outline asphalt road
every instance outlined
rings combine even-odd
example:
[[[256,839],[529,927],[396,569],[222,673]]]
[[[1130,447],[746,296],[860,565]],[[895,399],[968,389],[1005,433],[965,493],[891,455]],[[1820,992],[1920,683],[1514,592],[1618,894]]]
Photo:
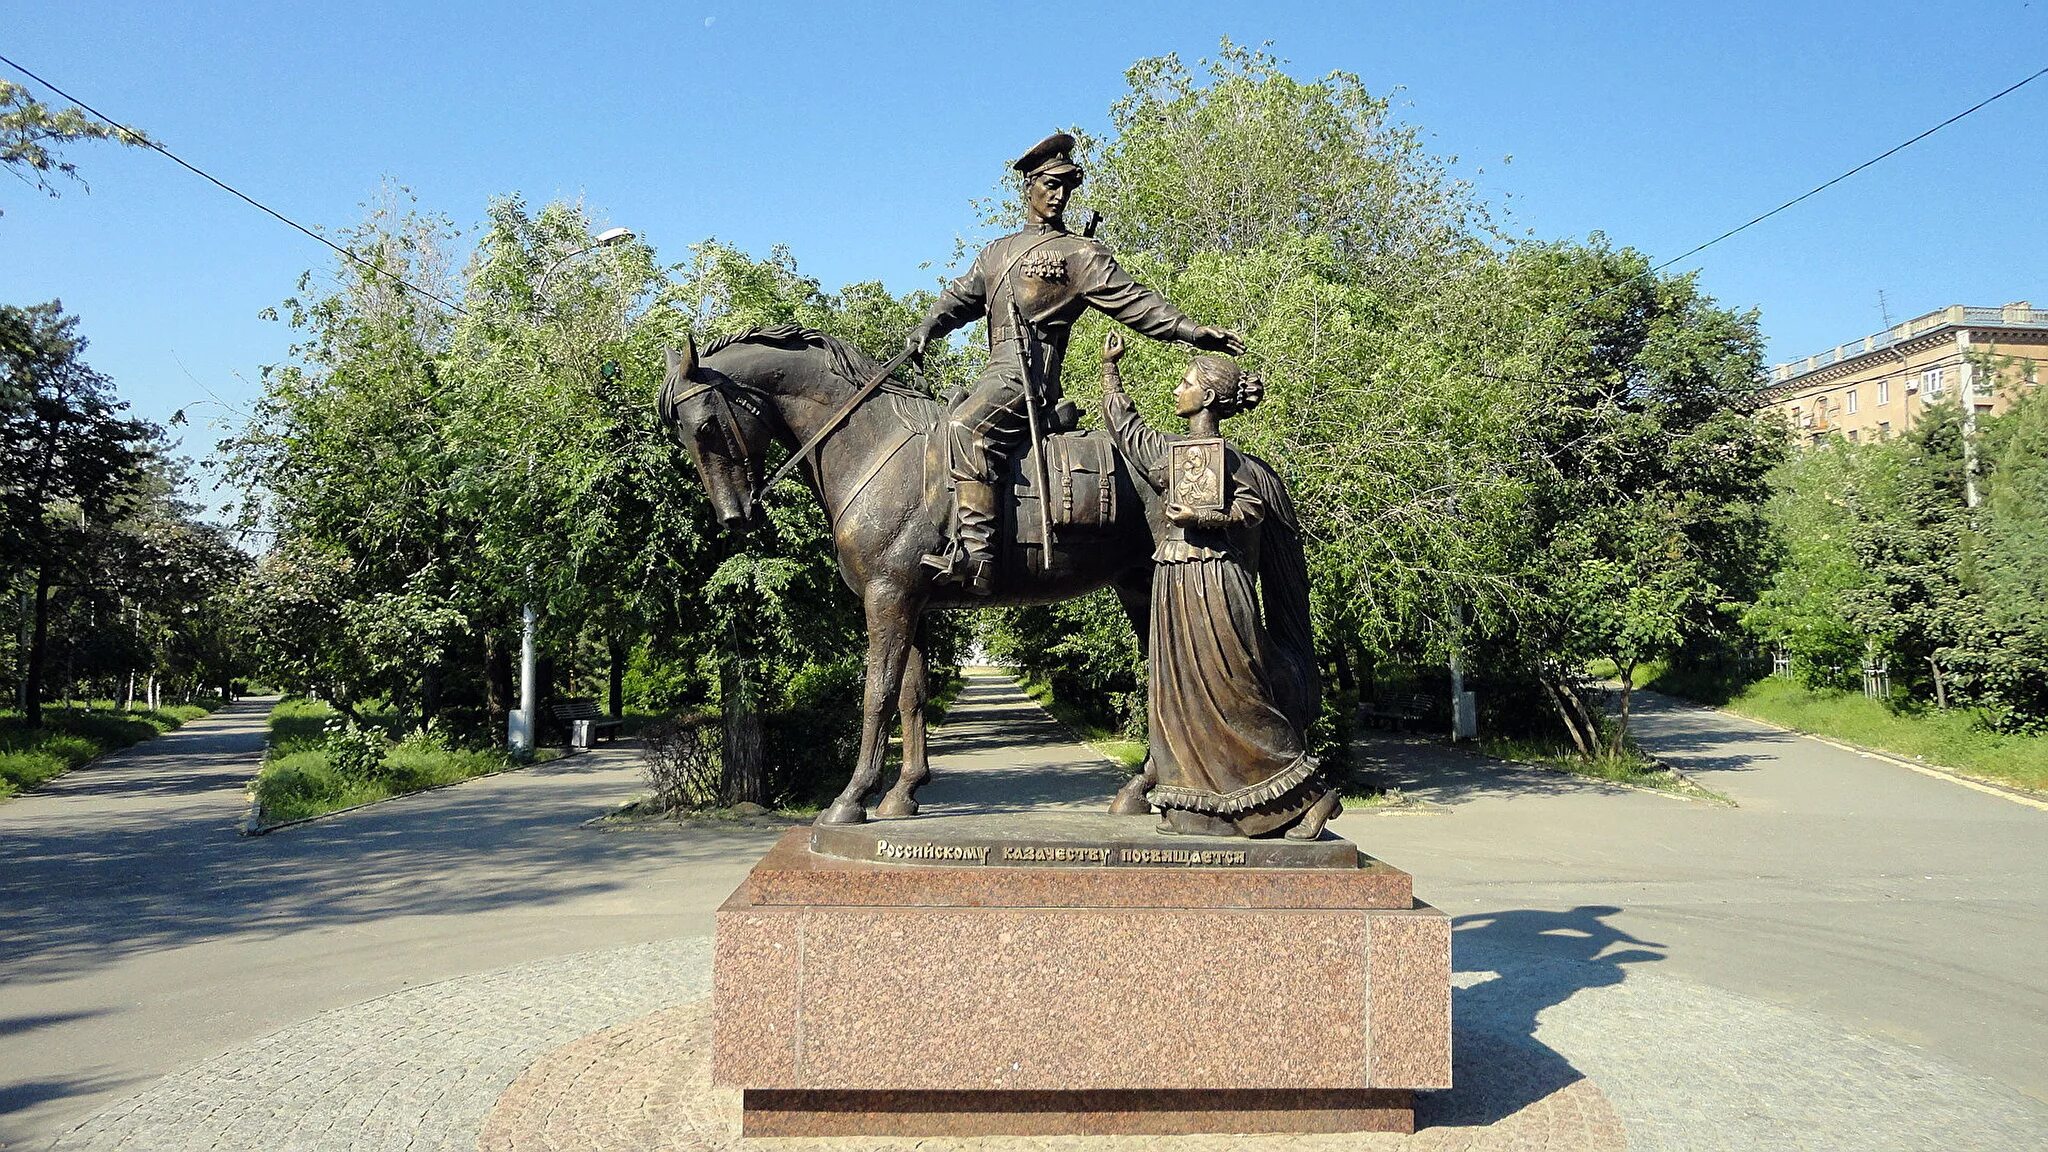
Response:
[[[2048,812],[1716,711],[1640,693],[1635,724],[1641,744],[1740,806],[1731,808],[1596,785],[1552,773],[1506,766],[1434,746],[1378,744],[1387,772],[1416,795],[1446,806],[1444,814],[1346,817],[1338,830],[1416,877],[1417,895],[1469,921],[1506,916],[1508,928],[1487,927],[1513,948],[1579,959],[1604,939],[1621,968],[1679,977],[1822,1016],[1847,1028],[1942,1058],[2048,1102],[2048,900],[2040,866],[2048,857]]]
[[[164,1074],[321,1012],[441,979],[547,957],[711,932],[711,914],[775,837],[772,829],[713,826],[686,836],[586,830],[579,825],[642,790],[636,758],[625,750],[579,755],[255,837],[238,836],[247,783],[260,761],[267,702],[251,700],[65,776],[43,789],[0,804],[0,1146],[54,1135]]]
[[[2048,944],[2048,900],[2035,878],[2048,841],[2048,813],[1704,710],[1649,700],[1639,721],[1645,743],[1741,804],[1725,809],[1487,762],[1434,744],[1381,740],[1369,750],[1429,808],[1343,817],[1337,830],[1416,876],[1417,894],[1459,916],[1459,968],[1518,997],[1510,1015],[1561,1053],[1559,1076],[1584,1074],[1608,1089],[1639,1136],[1688,1131],[1666,1067],[1638,1057],[1652,1047],[1701,1052],[1692,1069],[1738,1099],[1778,1038],[1824,1026],[1829,1036],[1777,1053],[1778,1068],[1807,1064],[1834,1081],[1867,1070],[1878,1085],[1921,1081],[1942,1098],[2003,1109],[2001,1123],[2032,1132],[2032,1107],[1996,1095],[2000,1085],[2048,1102],[2048,979],[2036,961]],[[249,702],[0,806],[0,1144],[42,1142],[168,1074],[328,1012],[441,980],[586,952],[696,937],[778,830],[710,825],[663,831],[600,832],[581,825],[641,788],[632,754],[608,750],[473,782],[249,840],[233,834],[261,745],[262,704]],[[931,807],[1101,804],[1120,779],[997,679],[977,678],[933,743],[937,779],[923,797]],[[1852,1090],[1805,1121],[1839,1127],[1861,1102]],[[1984,1085],[1950,1084],[1958,1068],[1983,1077]]]

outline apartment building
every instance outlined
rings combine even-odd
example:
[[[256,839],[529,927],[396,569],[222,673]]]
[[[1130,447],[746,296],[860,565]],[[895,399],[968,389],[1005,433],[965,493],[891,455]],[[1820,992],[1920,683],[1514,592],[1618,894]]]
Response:
[[[1967,415],[1994,414],[2009,406],[2020,389],[2048,378],[2048,311],[2022,301],[1999,307],[1951,306],[1908,320],[1887,330],[1800,360],[1773,367],[1767,405],[1785,414],[1801,443],[1816,443],[1830,434],[1858,441],[1889,438],[1911,428],[1927,408],[1962,396],[1971,407]]]

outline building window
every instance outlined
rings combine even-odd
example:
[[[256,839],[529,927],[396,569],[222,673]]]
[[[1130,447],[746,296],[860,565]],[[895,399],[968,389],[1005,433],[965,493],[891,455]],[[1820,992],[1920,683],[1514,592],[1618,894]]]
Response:
[[[1859,405],[1858,389],[1852,387],[1846,391],[1846,413],[1853,414],[1858,411]]]
[[[1883,440],[1889,439],[1891,431],[1891,425],[1889,421],[1880,421],[1877,427],[1878,439]]]
[[[1937,398],[1941,396],[1943,385],[1943,370],[1938,367],[1925,370],[1922,375],[1921,388],[1925,397],[1932,398]]]
[[[1848,441],[1853,444],[1859,442],[1859,436],[1858,431],[1854,429],[1850,429],[1846,433]]]
[[[1877,393],[1876,402],[1880,405],[1889,405],[1889,379],[1881,379],[1876,384]]]

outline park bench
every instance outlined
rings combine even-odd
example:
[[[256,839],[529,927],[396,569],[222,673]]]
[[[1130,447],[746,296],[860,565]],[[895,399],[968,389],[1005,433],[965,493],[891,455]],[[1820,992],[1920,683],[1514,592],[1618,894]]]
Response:
[[[593,738],[602,739],[608,730],[615,736],[624,724],[622,720],[610,717],[601,712],[594,699],[586,697],[568,697],[557,700],[552,706],[552,711],[557,719],[569,725],[572,745],[574,741],[576,721],[588,722]]]
[[[1419,693],[1396,694],[1367,702],[1360,709],[1360,717],[1365,723],[1376,726],[1384,726],[1397,731],[1405,724],[1412,724],[1428,718],[1433,710],[1430,698]]]

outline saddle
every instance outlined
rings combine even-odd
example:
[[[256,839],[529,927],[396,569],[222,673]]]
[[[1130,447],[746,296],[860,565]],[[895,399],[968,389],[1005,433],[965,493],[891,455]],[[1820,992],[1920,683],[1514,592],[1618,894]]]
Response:
[[[1047,568],[1043,525],[1048,519],[1054,534],[1052,567],[1061,567],[1058,552],[1063,544],[1080,545],[1117,525],[1119,516],[1144,515],[1134,500],[1120,499],[1120,489],[1127,488],[1115,444],[1106,432],[1077,430],[1079,408],[1064,399],[1047,411],[1048,435],[1007,460],[997,478],[998,551],[1003,568],[1021,563],[1042,569]],[[950,439],[932,428],[926,438],[925,469],[925,510],[931,521],[945,530],[953,520]],[[1043,452],[1050,495],[1046,516],[1040,517],[1039,505],[1049,497],[1037,489],[1038,457]]]

